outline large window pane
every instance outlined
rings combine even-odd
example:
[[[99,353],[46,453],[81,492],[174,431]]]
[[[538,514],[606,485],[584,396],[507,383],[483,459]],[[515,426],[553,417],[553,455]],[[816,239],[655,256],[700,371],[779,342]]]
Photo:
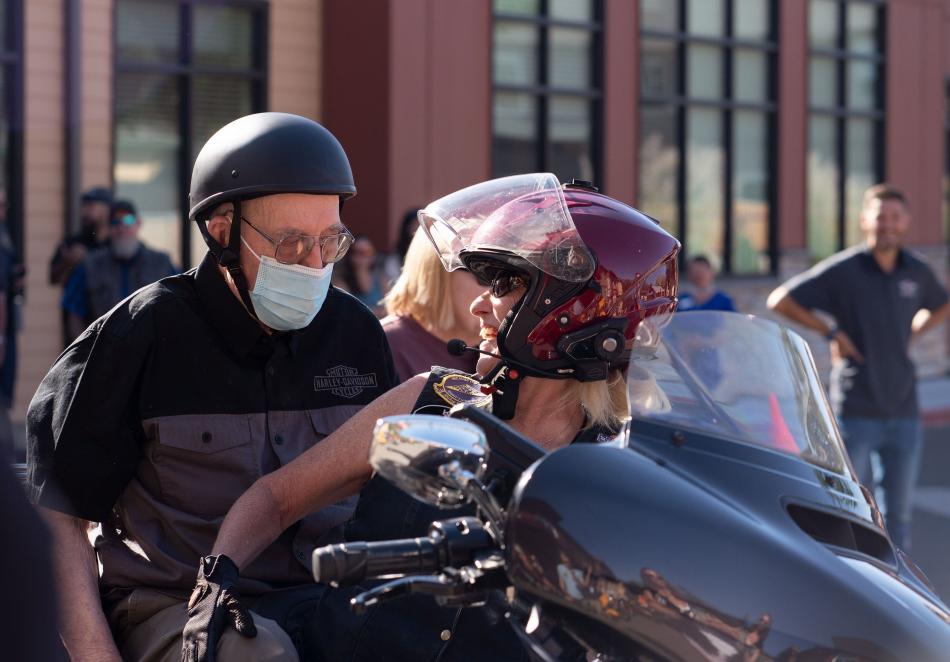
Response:
[[[493,75],[496,83],[516,85],[535,85],[538,81],[538,65],[537,58],[539,39],[539,32],[537,26],[511,22],[496,21],[494,27],[493,65],[494,69]]]
[[[770,13],[768,0],[735,0],[734,9],[734,36],[741,39],[763,41],[768,39],[770,30]]]
[[[812,107],[830,108],[838,105],[838,83],[837,62],[830,58],[812,56],[809,62],[809,102]]]
[[[493,108],[493,175],[498,176],[538,170],[537,145],[536,98],[526,93],[513,93],[496,91],[494,95]]]
[[[812,48],[822,48],[833,49],[838,47],[839,21],[839,3],[835,0],[811,0],[809,7],[809,40]]]
[[[687,92],[690,97],[699,98],[718,99],[723,97],[722,78],[722,52],[721,48],[704,45],[692,44],[688,47],[687,56]]]
[[[553,96],[548,101],[549,161],[551,171],[563,181],[569,181],[574,177],[590,181],[594,180],[593,157],[590,151],[592,140],[591,103],[584,98]]]
[[[847,6],[847,27],[846,44],[849,51],[866,54],[876,53],[878,49],[877,31],[878,27],[878,8],[872,5],[852,2]]]
[[[667,32],[677,32],[679,28],[678,2],[672,2],[668,0],[640,0],[640,19],[642,29]]]
[[[704,254],[714,256],[722,255],[724,228],[723,208],[724,192],[724,153],[721,133],[722,117],[720,111],[694,108],[687,111],[686,187],[688,218],[686,233],[686,248],[689,255]]]
[[[768,190],[769,170],[767,160],[767,122],[765,113],[748,111],[737,111],[733,117],[733,139],[732,152],[733,166],[732,181],[733,193],[732,212],[733,216],[732,235],[732,272],[738,274],[750,274],[767,272],[769,268],[769,199]]]
[[[237,118],[249,114],[253,111],[252,94],[252,84],[247,78],[216,76],[195,76],[193,80],[192,99],[192,143],[193,149],[192,160],[197,157],[197,153],[210,136],[224,125]]]
[[[677,44],[673,40],[644,38],[641,41],[641,59],[640,82],[642,95],[653,97],[671,97],[676,95],[678,90]]]
[[[838,190],[839,173],[836,154],[837,150],[837,130],[835,121],[832,117],[812,116],[809,123],[809,146],[807,167],[808,187],[808,221],[807,228],[809,252],[814,259],[819,259],[829,256],[838,249],[838,209],[839,205]]]
[[[847,64],[847,104],[850,109],[874,109],[877,105],[877,75],[878,65],[874,62],[869,62],[857,60],[849,60]]]
[[[549,58],[548,81],[552,87],[585,90],[591,86],[591,66],[590,59],[592,35],[590,31],[561,28],[552,28],[549,32]]]
[[[196,64],[248,69],[253,67],[252,39],[253,17],[250,10],[238,8],[196,5],[194,9],[194,27],[193,38],[194,60]]]
[[[172,64],[179,60],[179,9],[175,3],[162,3],[134,0],[122,0],[116,3],[116,60],[123,62],[158,62]]]
[[[679,139],[677,134],[676,107],[671,105],[650,105],[642,105],[640,109],[639,146],[639,205],[642,210],[659,220],[666,230],[678,236],[680,231],[678,224],[677,187],[677,175],[679,164]]]
[[[141,233],[143,240],[151,246],[169,252],[177,264],[181,264],[180,245],[181,219],[179,213],[180,202],[178,156],[180,147],[178,86],[176,77],[156,74],[126,74],[116,76],[115,135],[115,153],[114,176],[116,197],[132,199],[136,203],[143,220]]]
[[[875,183],[877,170],[875,157],[876,145],[873,119],[853,118],[846,122],[846,154],[847,172],[845,182],[845,241],[847,245],[852,245],[862,240],[859,224],[864,191]]]
[[[687,30],[690,34],[716,37],[725,36],[725,0],[687,0]]]
[[[764,52],[750,49],[736,49],[734,53],[734,77],[733,82],[734,88],[733,92],[735,100],[753,102],[762,102],[766,100],[768,95],[767,84],[767,57]]]
[[[594,20],[593,9],[593,4],[592,0],[549,0],[549,13],[551,17],[562,20],[585,21],[585,22]]]

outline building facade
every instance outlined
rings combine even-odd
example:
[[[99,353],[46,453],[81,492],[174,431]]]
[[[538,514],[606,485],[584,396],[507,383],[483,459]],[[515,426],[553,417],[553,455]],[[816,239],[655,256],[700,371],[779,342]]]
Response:
[[[292,111],[322,121],[340,138],[351,158],[360,194],[345,207],[345,223],[386,250],[393,246],[404,212],[461,186],[514,172],[545,171],[592,181],[608,194],[646,210],[683,241],[685,255],[707,254],[723,273],[722,283],[748,312],[763,312],[765,295],[782,279],[858,239],[860,192],[884,179],[906,190],[914,218],[909,242],[946,278],[950,152],[950,0],[240,0],[3,0],[0,27],[4,120],[0,128],[11,231],[29,266],[16,411],[21,418],[33,390],[61,348],[57,289],[46,283],[46,266],[56,243],[75,222],[79,191],[105,184],[139,204],[145,241],[169,251],[185,269],[200,261],[204,245],[187,220],[188,173],[198,148],[217,127],[242,114],[262,110]],[[947,367],[946,336],[937,332],[914,350],[923,374],[944,373]],[[824,342],[813,343],[822,361]]]

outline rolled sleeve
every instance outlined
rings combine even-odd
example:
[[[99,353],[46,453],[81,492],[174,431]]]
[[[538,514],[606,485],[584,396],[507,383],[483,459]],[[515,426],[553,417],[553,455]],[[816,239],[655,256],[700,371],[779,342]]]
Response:
[[[921,307],[927,310],[932,311],[946,304],[950,299],[945,288],[939,282],[931,270],[927,267],[922,278],[922,291]]]
[[[807,271],[791,279],[784,284],[789,296],[797,303],[806,309],[818,309],[835,316],[837,312],[835,303],[832,270],[824,267],[820,264]]]
[[[133,476],[141,454],[143,434],[137,422],[137,383],[149,350],[149,341],[137,336],[129,323],[126,312],[120,311],[87,330],[61,355],[41,383],[30,405],[27,416],[27,436],[28,484],[32,501],[36,504],[91,521],[103,521],[109,514],[118,497]]]

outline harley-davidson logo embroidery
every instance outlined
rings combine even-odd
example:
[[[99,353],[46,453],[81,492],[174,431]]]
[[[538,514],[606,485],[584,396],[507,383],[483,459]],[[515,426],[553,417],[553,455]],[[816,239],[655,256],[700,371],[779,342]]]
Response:
[[[323,391],[328,390],[335,395],[348,398],[352,398],[360,394],[365,388],[377,388],[377,378],[376,373],[359,374],[357,369],[347,366],[340,365],[326,371],[326,376],[314,376],[314,391]]]
[[[452,406],[462,403],[483,406],[490,401],[491,396],[482,393],[480,382],[472,377],[464,374],[448,374],[434,385],[434,391],[440,398]]]

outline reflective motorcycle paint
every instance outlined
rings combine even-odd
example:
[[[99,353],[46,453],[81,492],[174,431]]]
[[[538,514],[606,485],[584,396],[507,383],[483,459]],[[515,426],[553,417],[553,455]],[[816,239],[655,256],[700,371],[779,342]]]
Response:
[[[839,552],[813,539],[792,520],[784,506],[789,497],[809,504],[817,493],[828,491],[816,477],[785,476],[764,466],[742,463],[742,483],[717,496],[721,486],[703,482],[666,459],[653,460],[631,449],[600,447],[567,447],[548,456],[526,472],[511,504],[507,531],[509,575],[518,590],[608,626],[629,641],[641,643],[659,655],[682,660],[740,659],[744,660],[791,659],[800,654],[828,660],[838,653],[869,660],[941,660],[950,650],[950,617],[945,607],[902,565],[889,565],[854,552]],[[664,441],[671,455],[703,455],[694,439],[676,447]],[[650,449],[659,448],[660,439],[652,439]],[[728,467],[729,458],[718,457],[717,462]],[[569,617],[560,621],[574,627]]]

